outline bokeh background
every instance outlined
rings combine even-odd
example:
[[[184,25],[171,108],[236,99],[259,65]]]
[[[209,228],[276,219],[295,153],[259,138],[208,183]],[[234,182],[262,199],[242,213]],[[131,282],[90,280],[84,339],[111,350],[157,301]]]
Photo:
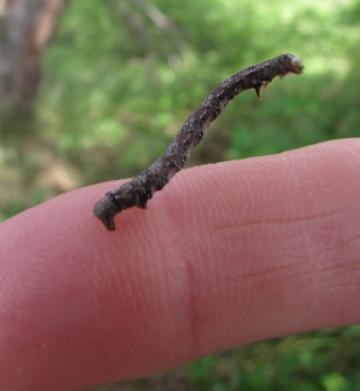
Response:
[[[0,219],[4,220],[25,209],[56,195],[83,185],[137,174],[159,155],[189,115],[216,84],[240,69],[284,52],[293,52],[302,58],[306,68],[303,76],[274,81],[259,101],[253,92],[247,92],[230,104],[221,118],[213,123],[204,141],[193,154],[190,165],[274,153],[332,139],[358,136],[360,129],[360,2],[356,0],[256,0],[39,0],[0,0]],[[360,390],[360,326],[353,326],[335,330],[327,330],[263,342],[199,360],[183,368],[138,381],[102,387],[96,390],[266,390],[327,391]]]

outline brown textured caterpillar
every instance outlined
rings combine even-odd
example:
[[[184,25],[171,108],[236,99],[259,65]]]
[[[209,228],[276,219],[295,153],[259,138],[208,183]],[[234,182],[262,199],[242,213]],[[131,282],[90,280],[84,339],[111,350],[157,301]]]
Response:
[[[292,54],[283,54],[274,58],[240,71],[224,81],[214,89],[201,105],[192,113],[178,134],[170,143],[165,153],[148,168],[139,175],[116,189],[109,192],[100,200],[96,204],[94,208],[95,215],[101,220],[108,230],[115,230],[114,216],[123,210],[135,206],[146,209],[147,201],[152,198],[153,194],[163,188],[177,172],[183,168],[193,149],[202,139],[211,122],[215,120],[222,112],[227,103],[242,91],[254,88],[259,97],[261,88],[266,86],[277,76],[283,77],[289,73],[302,74],[303,66],[299,58]]]

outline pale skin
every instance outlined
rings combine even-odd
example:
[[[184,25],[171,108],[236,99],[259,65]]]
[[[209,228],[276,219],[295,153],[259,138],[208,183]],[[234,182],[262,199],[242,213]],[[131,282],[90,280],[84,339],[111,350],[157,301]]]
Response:
[[[109,232],[92,214],[93,203],[115,184],[104,183],[65,194],[18,215],[0,225],[0,376],[2,388],[8,391],[75,391],[94,385],[138,377],[181,365],[201,356],[260,340],[328,327],[341,326],[360,322],[360,139],[349,139],[326,143],[277,155],[222,163],[185,170],[178,174],[169,185],[152,199],[147,210],[130,209],[116,217],[117,231]]]

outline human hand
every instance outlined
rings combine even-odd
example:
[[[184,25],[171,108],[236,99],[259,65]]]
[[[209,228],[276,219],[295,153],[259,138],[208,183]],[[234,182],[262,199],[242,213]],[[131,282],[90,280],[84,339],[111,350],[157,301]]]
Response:
[[[93,205],[113,184],[105,183],[68,193],[26,211],[0,225],[0,383],[5,391],[61,391],[80,390],[88,386],[146,375],[162,369],[174,367],[203,355],[254,341],[327,327],[332,327],[359,322],[360,274],[360,140],[351,139],[325,143],[278,155],[209,165],[182,171],[149,204],[148,210],[131,209],[117,216],[117,231],[108,232],[92,214]]]

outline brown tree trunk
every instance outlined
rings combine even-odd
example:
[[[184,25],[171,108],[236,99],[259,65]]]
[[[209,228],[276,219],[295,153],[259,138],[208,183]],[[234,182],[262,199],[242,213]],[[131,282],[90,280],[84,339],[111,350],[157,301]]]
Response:
[[[16,103],[25,108],[29,106],[38,89],[41,76],[41,59],[43,51],[52,35],[56,26],[61,11],[69,0],[5,0],[1,9],[1,0],[0,1],[0,117],[6,114]]]

